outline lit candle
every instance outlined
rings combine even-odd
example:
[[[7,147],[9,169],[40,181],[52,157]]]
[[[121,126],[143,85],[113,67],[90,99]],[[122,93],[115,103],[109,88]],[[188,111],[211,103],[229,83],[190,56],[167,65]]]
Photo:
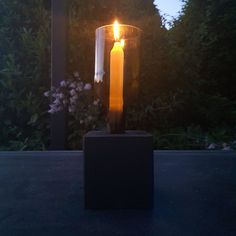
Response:
[[[114,34],[115,42],[113,47],[110,53],[110,82],[109,103],[109,117],[110,123],[117,124],[115,123],[120,123],[123,111],[123,91],[124,69],[124,49],[123,51],[124,44],[124,40],[120,40],[119,31],[119,25],[117,21],[115,21],[114,26]]]

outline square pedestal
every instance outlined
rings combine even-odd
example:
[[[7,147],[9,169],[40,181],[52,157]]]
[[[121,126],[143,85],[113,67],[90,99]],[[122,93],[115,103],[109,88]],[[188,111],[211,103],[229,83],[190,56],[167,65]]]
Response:
[[[91,131],[84,136],[84,179],[85,201],[85,208],[90,209],[139,209],[152,208],[153,204],[153,183],[154,179],[153,172],[153,140],[151,135],[143,131],[127,131],[123,134],[111,134],[101,131]]]

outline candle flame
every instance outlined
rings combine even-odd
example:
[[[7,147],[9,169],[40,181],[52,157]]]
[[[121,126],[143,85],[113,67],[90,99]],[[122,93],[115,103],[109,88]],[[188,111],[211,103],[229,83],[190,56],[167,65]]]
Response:
[[[120,33],[119,24],[117,20],[114,22],[113,29],[114,33],[114,37],[117,42],[118,41],[120,37]]]

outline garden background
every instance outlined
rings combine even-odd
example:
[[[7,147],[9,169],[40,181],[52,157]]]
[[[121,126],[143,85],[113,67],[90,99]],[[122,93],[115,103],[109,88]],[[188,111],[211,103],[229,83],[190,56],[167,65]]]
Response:
[[[152,0],[121,0],[117,1],[103,0],[68,0],[67,81],[72,81],[78,76],[84,84],[88,83],[93,84],[94,72],[94,59],[95,29],[99,26],[112,23],[116,17],[123,23],[133,24],[143,29],[141,61],[140,92],[138,101],[127,112],[127,129],[142,129],[151,132],[154,136],[154,144],[157,149],[175,149],[236,148],[236,72],[235,68],[236,48],[236,0],[186,0],[180,16],[172,21],[169,31],[165,26],[165,20],[159,13]],[[44,92],[49,90],[51,82],[50,67],[50,25],[51,19],[50,0],[0,0],[0,150],[41,150],[48,149],[50,142],[50,127],[49,100],[44,96]],[[91,108],[93,101],[93,95],[92,90],[87,93],[88,98],[77,103],[75,116],[68,111],[67,120],[67,149],[81,149],[81,138],[86,131],[95,128],[100,128],[102,124],[101,114]]]

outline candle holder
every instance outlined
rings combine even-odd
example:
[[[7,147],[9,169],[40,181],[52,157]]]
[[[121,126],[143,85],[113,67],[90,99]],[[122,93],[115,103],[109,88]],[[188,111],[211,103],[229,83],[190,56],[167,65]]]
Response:
[[[95,68],[95,75],[94,79],[96,96],[99,98],[107,115],[107,124],[109,132],[103,131],[90,131],[84,137],[83,150],[84,148],[84,192],[85,208],[90,209],[150,209],[153,205],[153,150],[152,145],[153,139],[151,135],[143,131],[125,131],[124,119],[125,110],[130,104],[135,102],[139,87],[139,64],[140,42],[141,30],[136,27],[128,25],[120,25],[116,21],[114,24],[101,27],[96,30],[96,45]]]
[[[95,72],[94,81],[95,95],[102,103],[107,119],[107,128],[110,133],[124,133],[125,127],[125,109],[136,100],[139,88],[139,78],[140,56],[140,48],[141,30],[135,26],[120,24],[116,22],[112,25],[108,25],[100,27],[96,29],[96,40],[95,63]]]

